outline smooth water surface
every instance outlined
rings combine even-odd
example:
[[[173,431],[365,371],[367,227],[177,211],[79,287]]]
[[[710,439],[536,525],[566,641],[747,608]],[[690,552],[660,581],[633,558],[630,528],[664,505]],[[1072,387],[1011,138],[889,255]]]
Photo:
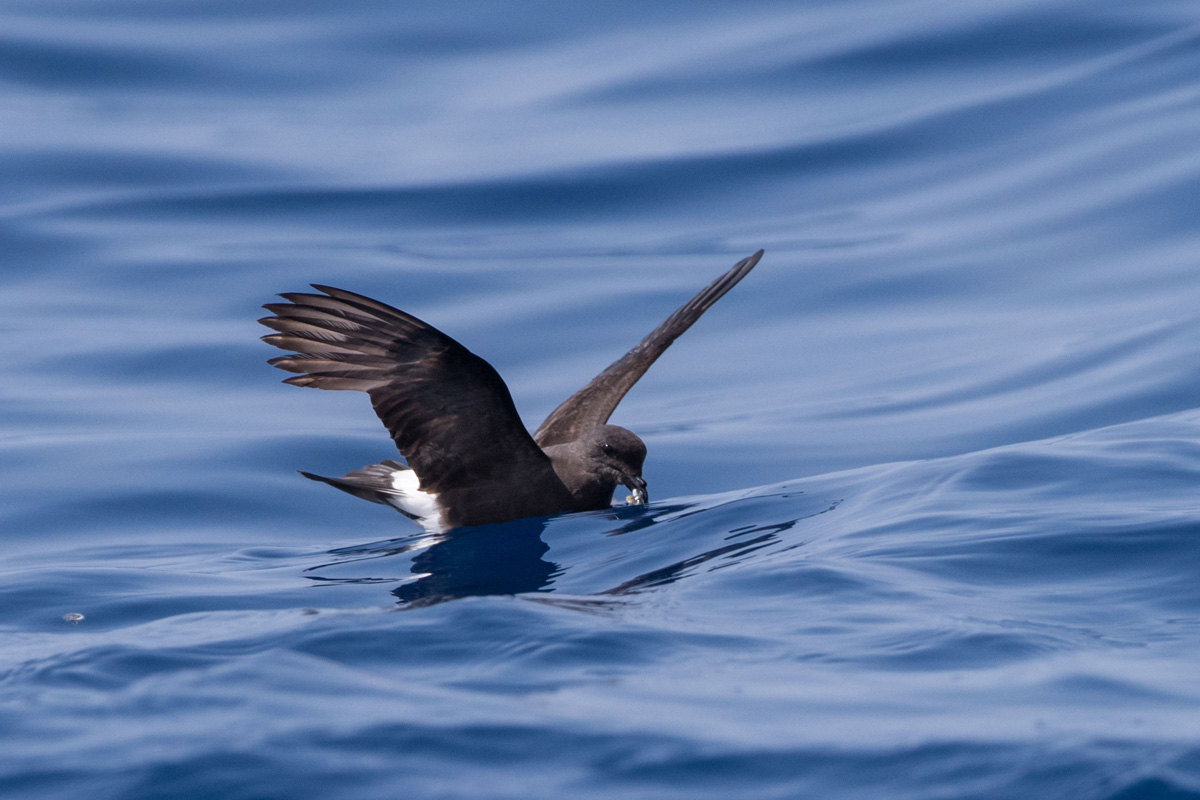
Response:
[[[0,795],[6,798],[296,797],[583,798],[1200,798],[1200,40],[1200,6],[1178,0],[1046,0],[548,4],[304,2],[10,0],[0,6],[0,594]],[[432,322],[498,367],[530,427],[711,279],[761,246],[765,259],[655,365],[613,416],[647,441],[651,506],[529,520],[425,540],[404,517],[300,478],[295,470],[337,474],[396,454],[363,395],[284,387],[255,321],[274,294],[322,282],[377,297]]]

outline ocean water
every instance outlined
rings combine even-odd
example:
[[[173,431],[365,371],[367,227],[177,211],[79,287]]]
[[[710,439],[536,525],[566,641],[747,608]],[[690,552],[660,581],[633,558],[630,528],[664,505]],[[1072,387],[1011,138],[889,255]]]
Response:
[[[6,798],[1089,798],[1200,799],[1200,6],[1180,0],[875,0],[719,3],[486,3],[5,0],[0,12],[0,796]],[[432,322],[498,367],[530,427],[714,277],[761,246],[766,257],[649,371],[612,418],[645,438],[651,504],[469,529],[430,543],[402,516],[300,478],[296,469],[334,475],[396,454],[364,396],[282,386],[256,320],[275,294],[323,282],[380,298]]]

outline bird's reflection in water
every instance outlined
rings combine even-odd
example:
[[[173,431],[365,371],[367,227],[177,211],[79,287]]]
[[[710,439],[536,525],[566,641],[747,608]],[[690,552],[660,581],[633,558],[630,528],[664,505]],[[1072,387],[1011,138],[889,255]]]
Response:
[[[519,594],[543,591],[561,571],[559,566],[542,558],[550,548],[540,537],[546,526],[546,518],[528,518],[502,524],[477,526],[454,531],[413,558],[411,572],[419,577],[394,589],[391,593],[405,606],[426,606],[453,599],[470,596]]]
[[[403,583],[391,592],[404,607],[421,607],[467,596],[510,595],[546,591],[561,568],[543,558],[550,546],[541,539],[548,517],[523,519],[506,523],[462,528],[444,534],[416,536],[329,551],[337,559],[306,569],[308,579],[325,584]],[[380,564],[392,557],[406,555],[411,558],[409,576],[363,575],[339,576],[335,574],[348,568],[357,570],[369,562]]]
[[[714,569],[733,564],[762,549],[780,544],[780,535],[800,521],[795,519],[769,525],[749,525],[724,532],[719,545],[688,554],[685,558],[664,559],[663,566],[585,595],[552,595],[554,580],[571,567],[545,559],[550,547],[542,538],[551,517],[538,517],[497,524],[462,528],[443,534],[386,541],[331,551],[338,559],[307,570],[312,580],[327,583],[399,583],[391,592],[402,608],[424,607],[463,597],[499,595],[532,595],[527,599],[584,610],[597,610],[620,603],[621,599],[670,584],[702,569]],[[656,506],[615,507],[604,514],[608,523],[596,533],[609,536],[641,533],[660,522],[677,521],[712,508],[698,503],[663,503]],[[335,577],[330,574],[351,565],[383,560],[395,556],[407,556],[408,575],[388,577]],[[837,503],[812,515],[833,510]]]
[[[323,583],[403,583],[391,591],[403,607],[420,607],[468,596],[508,595],[548,592],[556,576],[565,570],[560,565],[544,558],[550,547],[541,537],[550,517],[522,519],[506,523],[462,528],[443,534],[418,536],[338,549],[329,553],[338,559],[307,569],[309,579]],[[410,575],[403,577],[366,576],[336,577],[330,574],[350,565],[382,560],[411,553]],[[645,527],[654,521],[643,506],[613,509],[613,515],[620,525],[608,533],[620,533]]]

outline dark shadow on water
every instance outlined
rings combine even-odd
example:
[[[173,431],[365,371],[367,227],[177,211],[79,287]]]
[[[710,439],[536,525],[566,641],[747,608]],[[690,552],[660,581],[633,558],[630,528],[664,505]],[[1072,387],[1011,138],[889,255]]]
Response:
[[[337,559],[305,570],[311,580],[324,583],[391,583],[405,581],[391,592],[403,607],[422,607],[468,596],[513,595],[552,591],[553,580],[566,568],[543,558],[550,548],[541,538],[550,517],[522,519],[506,523],[458,529],[445,534],[413,536],[329,551]],[[412,577],[333,577],[315,574],[356,562],[372,561],[414,552],[410,569]],[[607,533],[618,534],[654,525],[654,517],[642,507],[612,509],[620,526]],[[658,513],[678,510],[679,506],[671,506]]]
[[[670,559],[672,544],[663,550],[663,565],[587,595],[551,596],[556,579],[572,567],[546,559],[550,546],[541,538],[552,517],[530,518],[505,523],[457,529],[444,534],[411,536],[329,551],[335,559],[306,570],[310,579],[318,583],[381,583],[398,584],[390,591],[402,608],[424,607],[463,597],[502,595],[538,595],[539,602],[590,607],[610,605],[622,596],[636,594],[669,585],[702,569],[712,570],[736,564],[758,551],[783,544],[779,536],[807,517],[829,512],[839,504],[835,503],[809,515],[779,523],[724,529],[721,545]],[[615,507],[594,518],[596,537],[609,537],[642,532],[661,522],[677,522],[712,509],[701,504],[676,502],[652,506]],[[334,573],[358,562],[372,562],[383,567],[389,557],[403,556],[408,575],[338,576]],[[595,546],[603,548],[603,539],[598,539]]]
[[[335,559],[307,569],[308,579],[324,584],[404,583],[391,592],[404,607],[427,606],[462,597],[519,594],[545,591],[563,568],[542,558],[550,547],[540,539],[548,518],[529,518],[506,523],[457,529],[444,534],[414,536],[328,551]],[[409,577],[373,576],[337,577],[320,573],[339,569],[357,562],[374,562],[412,552]]]
[[[502,524],[478,526],[454,531],[413,558],[411,570],[417,579],[397,587],[392,593],[402,605],[411,607],[431,605],[460,597],[520,594],[547,590],[556,575],[562,571],[559,566],[542,558],[550,548],[540,537],[546,526],[546,518],[529,518]]]

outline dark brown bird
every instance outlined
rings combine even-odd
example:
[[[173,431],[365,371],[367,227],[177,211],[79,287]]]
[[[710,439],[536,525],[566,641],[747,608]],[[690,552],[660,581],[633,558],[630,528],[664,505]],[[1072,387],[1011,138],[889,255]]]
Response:
[[[742,260],[672,314],[636,346],[554,410],[531,437],[525,429],[504,381],[489,363],[423,321],[376,300],[328,286],[312,285],[323,294],[289,293],[280,295],[289,302],[264,305],[274,315],[258,321],[278,332],[262,337],[269,344],[295,353],[271,359],[268,363],[296,375],[283,382],[314,388],[365,391],[408,465],[389,459],[337,478],[301,473],[373,502],[391,505],[432,532],[526,517],[610,507],[618,483],[631,489],[633,503],[648,501],[642,468],[647,448],[633,432],[606,423],[621,399],[667,347],[757,264],[762,250]]]

